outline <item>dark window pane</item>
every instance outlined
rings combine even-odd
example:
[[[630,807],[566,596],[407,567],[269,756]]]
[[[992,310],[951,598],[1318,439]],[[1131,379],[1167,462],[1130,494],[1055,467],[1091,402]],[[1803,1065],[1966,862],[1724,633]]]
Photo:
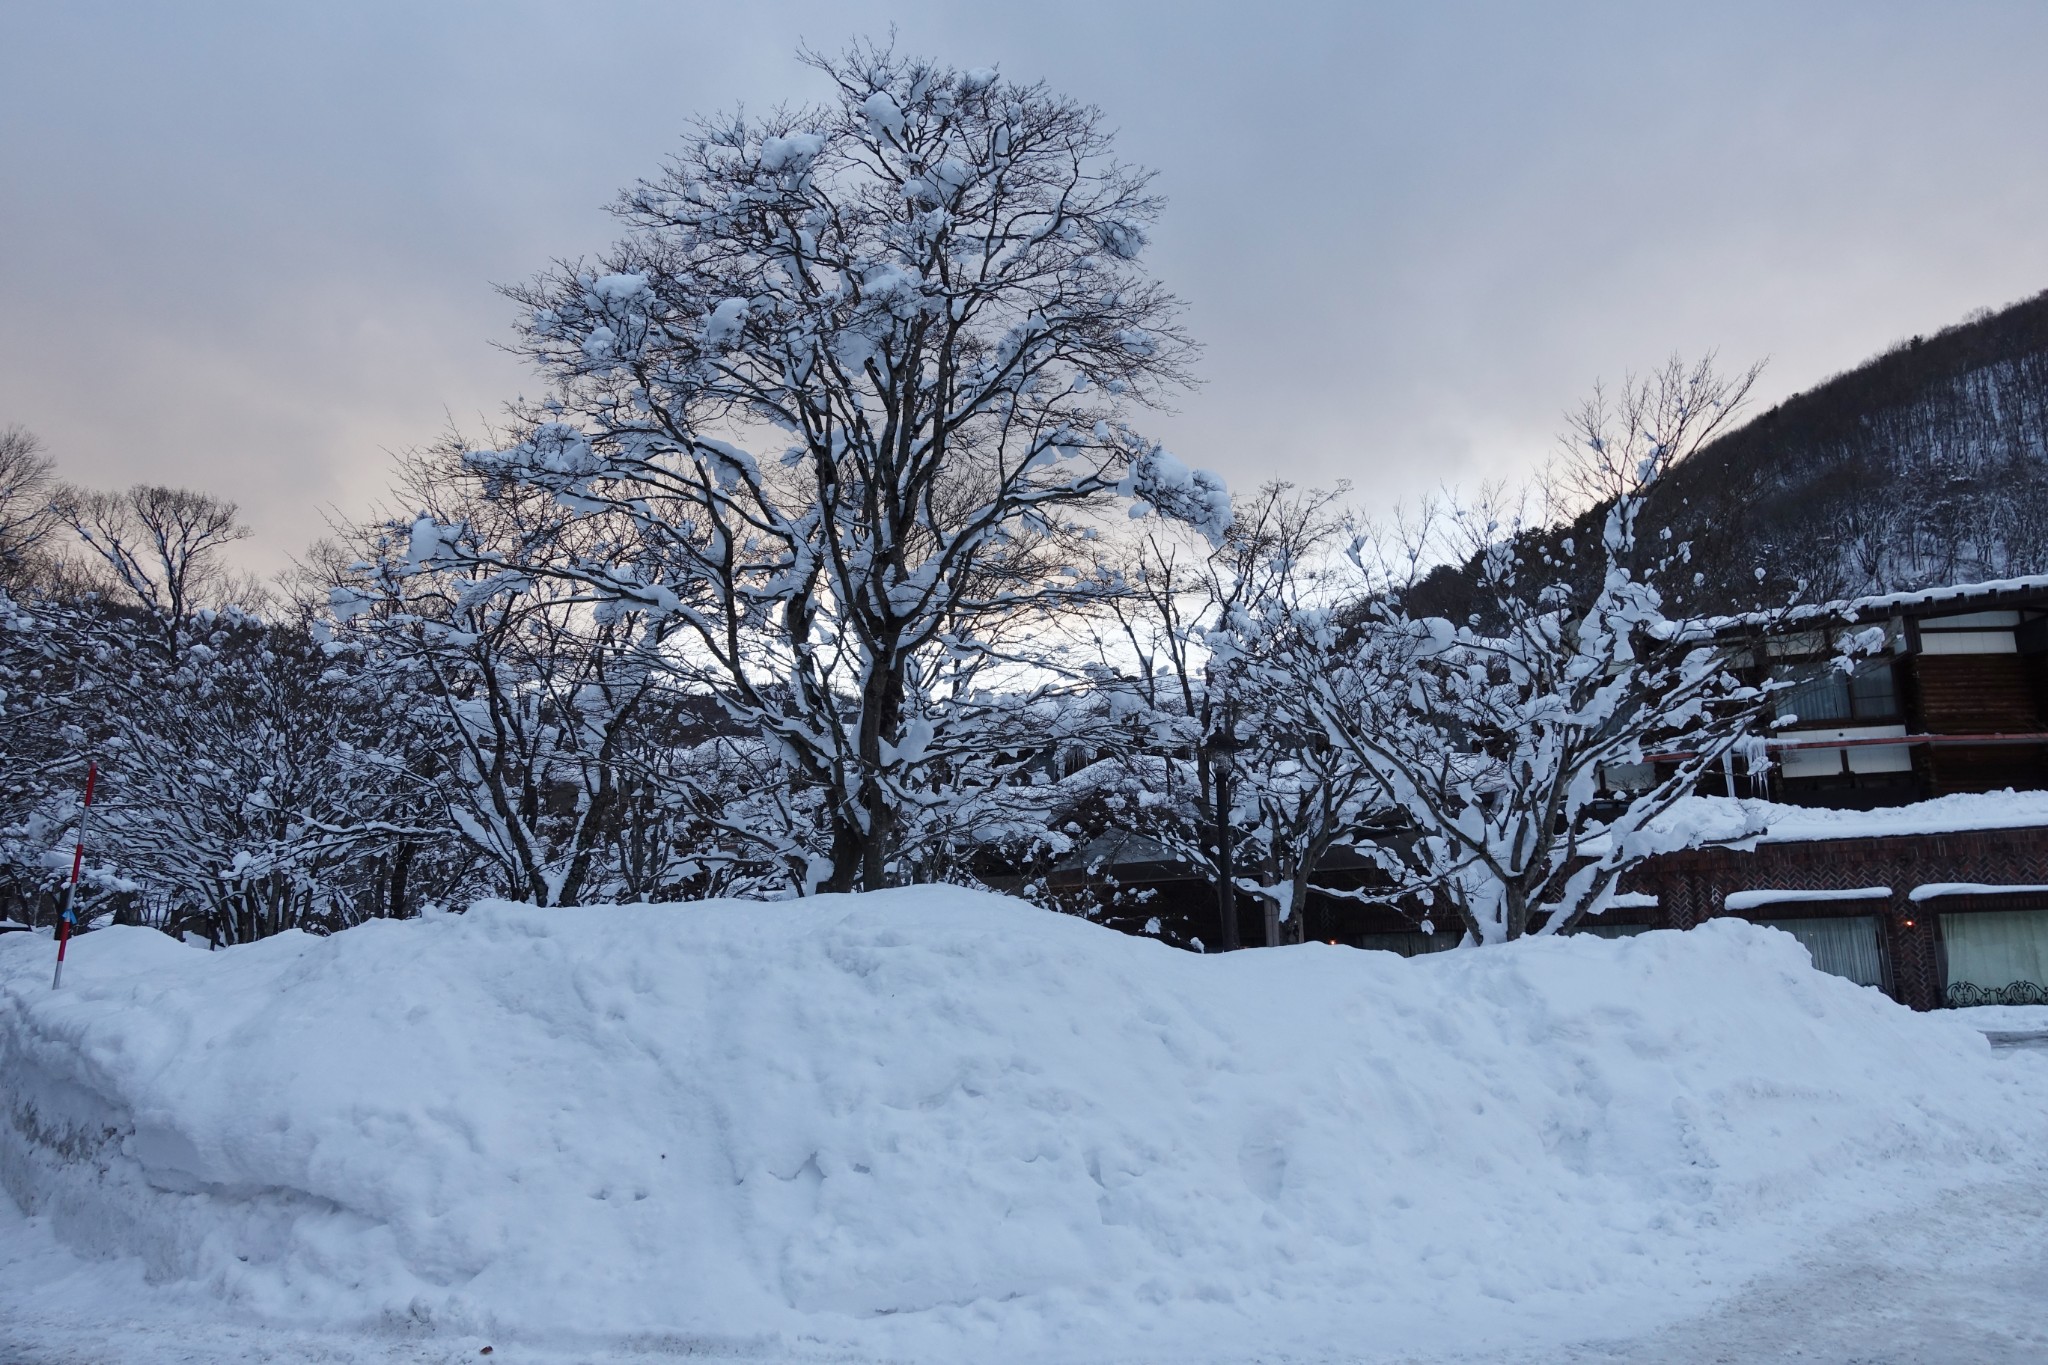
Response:
[[[1856,717],[1863,718],[1891,717],[1898,713],[1892,666],[1886,662],[1865,668],[1854,677],[1852,685],[1853,704]]]
[[[1831,670],[1782,694],[1776,704],[1779,716],[1795,716],[1800,723],[1809,723],[1848,719],[1851,715],[1850,690],[1849,681],[1838,671]]]

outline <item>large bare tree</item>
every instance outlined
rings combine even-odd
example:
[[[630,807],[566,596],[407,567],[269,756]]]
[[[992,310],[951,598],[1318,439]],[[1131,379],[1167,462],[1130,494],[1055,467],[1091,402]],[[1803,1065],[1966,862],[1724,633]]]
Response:
[[[1033,661],[1014,652],[1016,622],[1077,592],[1087,575],[1062,573],[1093,518],[1120,494],[1222,533],[1230,512],[1220,480],[1185,468],[1129,425],[1132,414],[1181,381],[1191,349],[1177,322],[1178,302],[1139,265],[1159,205],[1145,173],[1116,161],[1099,111],[986,70],[956,71],[863,44],[837,56],[805,54],[832,91],[823,105],[703,122],[664,173],[624,193],[616,208],[630,234],[598,262],[565,264],[511,293],[526,309],[520,346],[553,382],[549,400],[524,414],[525,440],[473,458],[490,476],[545,488],[573,508],[633,523],[635,544],[628,556],[560,569],[635,609],[680,618],[689,644],[675,653],[743,726],[763,733],[825,798],[825,822],[805,884],[838,891],[904,880],[905,810],[928,798],[940,772],[985,741],[975,729],[994,670],[1027,680]],[[459,553],[423,530],[429,561]]]

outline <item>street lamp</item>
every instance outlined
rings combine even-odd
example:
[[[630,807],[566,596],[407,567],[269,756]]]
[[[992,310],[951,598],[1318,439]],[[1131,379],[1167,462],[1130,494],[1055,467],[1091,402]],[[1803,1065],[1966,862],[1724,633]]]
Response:
[[[1242,747],[1234,732],[1234,717],[1227,710],[1223,723],[1206,738],[1201,746],[1213,783],[1218,880],[1217,889],[1220,934],[1219,951],[1232,951],[1241,947],[1235,903],[1231,782],[1235,774],[1238,754]]]

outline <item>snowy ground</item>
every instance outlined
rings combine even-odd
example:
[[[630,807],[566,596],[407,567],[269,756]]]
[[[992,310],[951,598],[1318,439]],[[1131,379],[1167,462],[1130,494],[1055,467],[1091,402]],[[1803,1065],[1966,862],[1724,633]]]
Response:
[[[2048,1005],[2038,1006],[1980,1006],[1949,1011],[1952,1016],[1985,1033],[1995,1044],[2022,1045],[2048,1042]]]
[[[0,1202],[0,1363],[282,1362],[534,1361],[996,1361],[1576,1365],[1615,1362],[2048,1360],[2037,1308],[2048,1294],[2048,1050],[1990,1047],[1954,1013],[1920,1017],[1811,967],[1791,938],[1743,925],[1407,960],[1315,946],[1204,960],[985,897],[930,893],[806,904],[535,912],[512,908],[209,955],[136,931],[87,938],[57,997],[48,991],[45,943],[0,941],[0,1180],[33,1219]]]
[[[1798,1361],[1810,1365],[2040,1365],[2048,1353],[2048,1172],[1967,1186],[1902,1212],[1854,1222],[1801,1251],[1788,1265],[1733,1292],[1717,1308],[1638,1334],[1444,1355],[1350,1353],[1339,1347],[1319,1357],[1249,1351],[1217,1360],[1274,1365],[1623,1365],[1752,1365],[1767,1361]],[[229,1323],[203,1305],[137,1302],[160,1296],[116,1270],[78,1264],[0,1200],[0,1361],[7,1365],[271,1365],[284,1362],[324,1362],[328,1365],[447,1365],[477,1361],[484,1338],[410,1340],[358,1333],[320,1333]],[[818,1356],[791,1357],[768,1351],[728,1353],[675,1339],[585,1351],[498,1345],[489,1359],[533,1365],[649,1365],[680,1357],[761,1365],[812,1365]],[[125,1297],[127,1311],[107,1311]]]
[[[2048,1352],[2048,1181],[2039,1177],[1971,1186],[1898,1215],[1857,1222],[1801,1252],[1786,1271],[1746,1286],[1717,1310],[1626,1341],[1588,1344],[1563,1352],[1541,1351],[1493,1358],[1504,1365],[1593,1365],[1597,1362],[1658,1362],[1662,1365],[1708,1365],[1721,1362],[1797,1361],[1831,1365],[2041,1365]]]

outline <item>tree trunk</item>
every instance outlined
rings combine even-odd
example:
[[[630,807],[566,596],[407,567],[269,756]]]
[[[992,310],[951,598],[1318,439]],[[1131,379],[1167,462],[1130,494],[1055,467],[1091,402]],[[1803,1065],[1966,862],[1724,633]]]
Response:
[[[1529,916],[1528,894],[1520,884],[1511,882],[1503,888],[1502,914],[1507,942],[1515,941],[1526,934]]]
[[[410,869],[417,847],[411,840],[402,840],[394,854],[390,876],[386,915],[395,919],[404,917]]]
[[[890,868],[899,835],[898,809],[881,775],[883,744],[895,745],[901,742],[905,661],[895,648],[895,640],[884,640],[873,664],[862,701],[858,749],[862,772],[858,798],[864,826],[853,831],[860,844],[859,865],[860,888],[867,891],[882,890],[891,884]]]
[[[842,800],[834,803],[831,811],[833,840],[830,857],[832,870],[828,878],[815,889],[823,893],[846,893],[859,889],[865,854],[865,840]]]

